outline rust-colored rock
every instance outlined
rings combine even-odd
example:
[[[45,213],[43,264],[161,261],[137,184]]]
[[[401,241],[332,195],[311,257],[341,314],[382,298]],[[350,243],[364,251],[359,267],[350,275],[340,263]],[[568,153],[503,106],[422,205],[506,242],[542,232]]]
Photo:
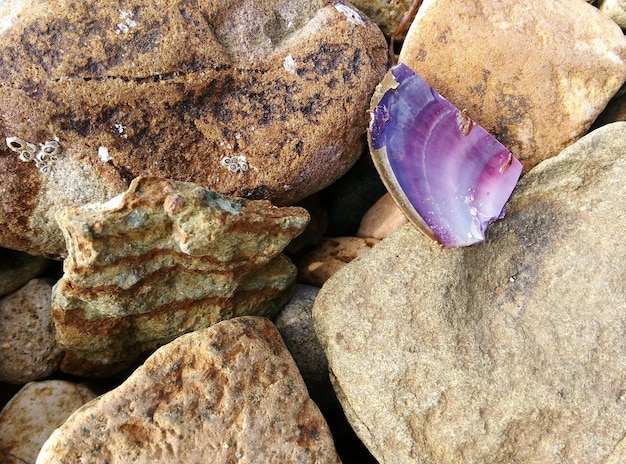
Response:
[[[127,1],[122,4],[114,0],[53,0],[32,3],[0,28],[0,199],[0,246],[56,257],[64,254],[62,235],[54,228],[53,213],[63,207],[101,201],[125,190],[133,176],[152,175],[193,182],[220,193],[254,199],[267,199],[278,205],[292,204],[332,183],[349,169],[360,155],[367,121],[366,111],[372,92],[387,68],[386,44],[382,32],[364,15],[344,4],[320,0],[233,0]],[[39,151],[45,144],[59,143],[60,150],[51,157]]]
[[[592,123],[626,79],[626,38],[618,26],[594,7],[582,1],[560,0],[537,2],[530,0],[441,0],[424,0],[407,36],[399,59],[415,71],[440,93],[496,137],[521,161],[527,171],[542,160],[556,155],[587,132]]]
[[[264,200],[248,200],[220,195],[193,184],[152,177],[134,179],[128,191],[103,204],[96,203],[62,210],[57,217],[66,239],[69,255],[64,264],[65,276],[54,286],[52,312],[57,328],[57,341],[67,352],[61,368],[66,372],[82,375],[109,375],[134,364],[141,357],[184,333],[206,327],[224,319],[244,315],[272,315],[290,299],[297,270],[280,252],[304,228],[309,218],[307,211],[297,207],[276,207]]]
[[[268,319],[257,317],[244,317],[221,322],[212,327],[183,336],[158,350],[121,385],[88,404],[71,416],[45,443],[37,459],[40,464],[108,463],[112,464],[209,463],[215,464],[242,463],[282,464],[286,463],[339,464],[329,428],[317,407],[309,397],[306,387],[277,330]]]

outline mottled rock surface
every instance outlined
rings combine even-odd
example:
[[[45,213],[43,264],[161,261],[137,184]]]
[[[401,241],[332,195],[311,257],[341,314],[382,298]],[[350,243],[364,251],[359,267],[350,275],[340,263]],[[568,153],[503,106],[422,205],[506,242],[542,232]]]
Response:
[[[194,184],[152,177],[140,177],[133,180],[127,192],[103,204],[97,203],[62,210],[57,217],[66,239],[69,255],[64,264],[64,274],[53,290],[52,310],[59,343],[67,352],[61,370],[82,375],[108,375],[130,366],[146,354],[184,333],[206,327],[223,319],[245,315],[273,315],[290,299],[296,276],[296,268],[280,251],[305,228],[309,217],[305,209],[294,207],[276,207],[264,200],[249,200],[223,196]]]
[[[626,122],[600,128],[549,160],[544,161],[522,178],[507,207],[507,216],[489,227],[486,243],[460,249],[441,250],[408,224],[330,278],[318,294],[313,311],[315,329],[326,352],[336,392],[353,427],[380,463],[478,463],[507,464],[512,462],[587,463],[626,463],[626,265],[626,210]]]
[[[41,382],[31,382],[23,387],[0,412],[0,461],[4,464],[34,464],[41,447],[57,427],[61,426],[66,419],[76,410],[96,396],[87,386],[59,380],[49,380]]]
[[[371,94],[388,67],[384,35],[365,15],[342,3],[319,0],[266,0],[241,2],[237,0],[126,1],[123,5],[115,0],[52,0],[33,3],[0,27],[0,220],[0,246],[56,257],[64,253],[64,242],[53,221],[54,213],[62,207],[101,201],[125,190],[133,176],[152,175],[194,182],[221,193],[255,199],[267,199],[279,205],[292,204],[332,183],[350,168],[361,153],[367,121],[366,111]],[[31,151],[32,162],[24,162],[4,142],[7,137],[19,137]],[[56,142],[61,145],[59,154],[41,157],[41,145]]]
[[[0,249],[0,296],[10,293],[18,289],[25,284],[45,271],[51,264],[50,260],[14,250],[4,249]]]
[[[46,279],[33,279],[14,293],[6,296],[0,300],[0,381],[16,384],[21,384],[46,377],[58,369],[62,358],[62,352],[55,339],[55,328],[51,313],[51,300],[52,282]]]
[[[320,407],[329,408],[337,406],[337,401],[332,388],[328,374],[328,364],[323,350],[314,332],[312,316],[312,310],[315,299],[319,291],[318,287],[309,285],[297,284],[292,299],[273,320],[283,339],[285,344],[297,365],[307,386],[309,393],[313,399]]]
[[[555,155],[583,135],[626,79],[626,38],[618,26],[594,7],[581,0],[560,0],[538,3],[531,0],[468,0],[454,1],[425,0],[408,33],[399,59],[413,69],[441,94],[499,139],[523,164],[526,171],[542,160]]]
[[[119,387],[93,401],[71,416],[46,442],[37,460],[38,464],[73,463],[170,463],[175,462],[238,463],[339,463],[328,427],[318,409],[309,397],[303,381],[277,330],[269,320],[258,317],[245,317],[222,322],[204,330],[185,335],[158,350]]]
[[[372,238],[350,237],[338,237],[334,238],[324,238],[321,243],[301,256],[297,258],[296,263],[298,270],[298,281],[302,283],[320,287],[336,272],[348,263],[363,253],[368,251],[377,244],[380,240]]]

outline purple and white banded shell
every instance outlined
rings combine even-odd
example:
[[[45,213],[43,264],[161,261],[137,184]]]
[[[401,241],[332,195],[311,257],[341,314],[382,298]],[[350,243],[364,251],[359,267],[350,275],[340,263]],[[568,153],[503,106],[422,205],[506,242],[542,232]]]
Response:
[[[464,246],[484,241],[486,228],[492,222],[503,217],[505,204],[512,192],[522,171],[522,165],[499,141],[438,93],[419,76],[404,64],[399,64],[390,69],[373,96],[370,110],[371,120],[368,132],[370,149],[376,167],[392,197],[410,221],[422,232],[446,248]]]

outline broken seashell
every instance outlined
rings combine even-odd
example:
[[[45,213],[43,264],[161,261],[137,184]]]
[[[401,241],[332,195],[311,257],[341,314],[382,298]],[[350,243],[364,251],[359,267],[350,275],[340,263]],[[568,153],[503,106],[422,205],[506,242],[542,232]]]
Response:
[[[512,192],[522,171],[522,165],[505,147],[484,129],[438,93],[406,65],[400,64],[391,68],[375,92],[370,109],[371,119],[368,134],[371,155],[384,183],[399,207],[416,228],[446,248],[470,245],[484,240],[484,233],[488,225],[495,220],[503,217],[505,204]]]

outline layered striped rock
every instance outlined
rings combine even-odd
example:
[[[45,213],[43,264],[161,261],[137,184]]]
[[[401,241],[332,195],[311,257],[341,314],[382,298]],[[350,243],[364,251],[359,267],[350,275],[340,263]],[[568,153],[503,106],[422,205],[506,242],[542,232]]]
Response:
[[[267,201],[255,201],[223,196],[194,184],[152,177],[139,177],[134,180],[126,192],[103,204],[98,203],[64,209],[58,215],[58,222],[64,234],[69,255],[64,264],[64,275],[54,288],[52,310],[56,325],[58,342],[67,351],[61,369],[77,375],[106,376],[131,366],[148,353],[184,333],[209,326],[221,320],[243,315],[273,316],[290,298],[296,275],[296,268],[280,251],[303,230],[310,218],[305,209],[294,207],[277,208]]]

